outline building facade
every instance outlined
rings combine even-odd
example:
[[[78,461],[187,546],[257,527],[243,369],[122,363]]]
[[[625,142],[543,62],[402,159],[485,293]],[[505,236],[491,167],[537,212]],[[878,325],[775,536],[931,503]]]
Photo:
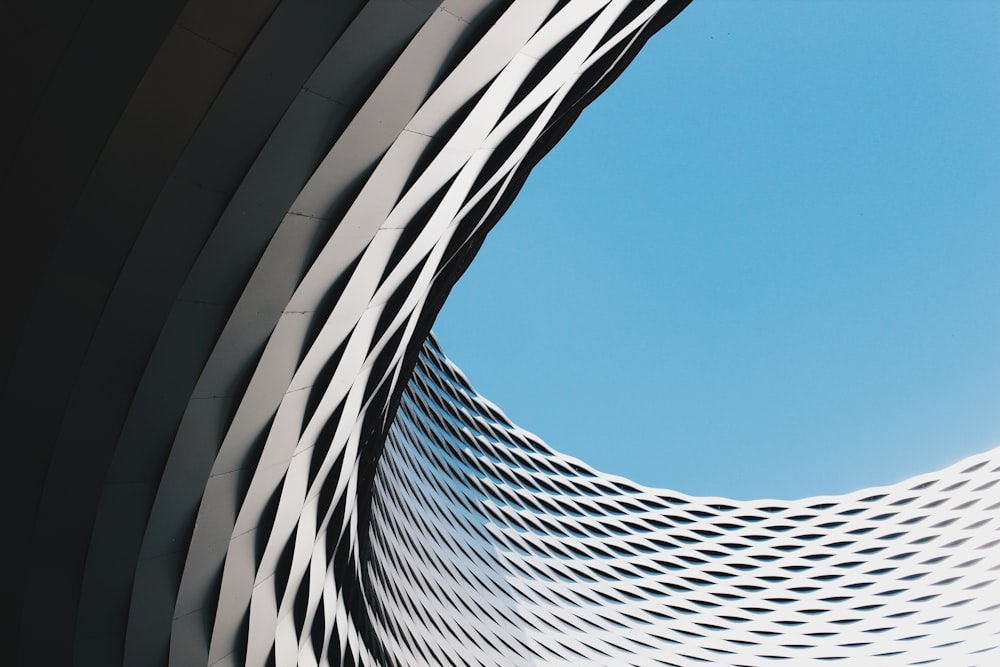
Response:
[[[449,440],[405,441],[417,422],[451,424],[447,407],[417,416],[419,367],[451,368],[423,348],[436,312],[535,164],[657,31],[683,9],[688,0],[127,0],[47,0],[6,4],[0,19],[9,105],[2,129],[5,315],[2,349],[6,534],[8,542],[0,662],[13,665],[343,665],[552,662],[565,646],[564,660],[614,664],[611,642],[592,655],[577,643],[587,624],[561,638],[540,620],[563,594],[570,608],[581,600],[531,575],[536,550],[591,561],[587,529],[556,547],[538,526],[580,530],[584,524],[549,519],[528,529],[535,542],[483,531],[484,503],[465,513],[473,468],[450,468]],[[480,563],[462,596],[481,595],[498,612],[466,627],[490,646],[445,646],[457,613],[436,586],[455,587],[446,574],[465,561]],[[551,464],[570,465],[512,426],[514,446],[498,435],[494,448],[512,485],[534,478],[520,443]],[[624,484],[570,468],[545,503],[559,511],[561,491],[606,489],[612,500],[591,500],[596,513],[627,503]],[[623,624],[621,600],[639,592],[596,573],[591,603],[609,602],[604,614]],[[621,540],[608,540],[609,564],[636,573],[613,549],[636,550],[646,518],[623,519]],[[628,625],[620,651],[659,646]],[[428,504],[428,518],[402,524],[411,497]],[[534,623],[521,638],[506,631],[521,618]],[[690,534],[666,530],[658,539],[671,544]],[[531,611],[519,603],[529,593],[540,595]],[[444,542],[430,551],[419,535]],[[702,531],[718,531],[712,511]],[[545,566],[546,576],[578,576]],[[497,515],[517,523],[514,509]],[[520,580],[508,568],[528,568]]]
[[[730,666],[809,665],[994,665],[1000,656],[1000,448],[965,460],[945,469],[888,486],[791,501],[738,501],[648,488],[593,470],[583,462],[559,453],[508,420],[498,408],[477,394],[431,338],[427,342],[405,393],[377,469],[364,567],[365,595],[381,664]]]

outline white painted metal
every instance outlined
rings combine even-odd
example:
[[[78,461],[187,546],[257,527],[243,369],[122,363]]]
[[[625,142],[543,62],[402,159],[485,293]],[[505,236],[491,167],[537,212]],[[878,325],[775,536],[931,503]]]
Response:
[[[648,488],[593,470],[581,461],[559,453],[506,419],[501,410],[476,393],[430,338],[407,390],[378,467],[364,581],[366,600],[386,665],[515,665],[829,665],[996,665],[1000,656],[1000,449],[967,459],[947,469],[885,487],[791,501],[737,501]]]

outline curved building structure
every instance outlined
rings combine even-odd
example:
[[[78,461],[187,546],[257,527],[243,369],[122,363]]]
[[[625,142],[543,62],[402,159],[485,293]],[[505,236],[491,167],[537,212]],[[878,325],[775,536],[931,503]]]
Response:
[[[686,0],[155,0],[48,0],[6,4],[0,23],[10,102],[2,129],[5,299],[3,416],[7,554],[0,663],[15,665],[339,665],[593,662],[610,664],[659,632],[697,659],[705,646],[736,650],[683,622],[660,625],[632,602],[641,578],[626,554],[644,544],[647,517],[632,517],[624,485],[567,462],[512,426],[468,461],[451,451],[467,417],[488,434],[498,428],[446,405],[417,414],[419,384],[433,366],[453,374],[433,353],[415,366],[437,310],[534,165],[655,32],[687,5]],[[522,520],[514,505],[495,516],[514,523],[494,529],[482,522],[497,499],[472,502],[481,490],[525,503],[536,463],[556,466],[538,505],[557,512],[595,511],[593,520]],[[995,588],[954,575],[974,602],[942,599],[941,628],[977,637],[995,626],[953,626],[965,609],[979,612]],[[705,525],[656,533],[664,544],[712,538],[722,520],[679,511]],[[611,530],[603,511],[622,512],[605,567],[594,568],[590,529]],[[474,594],[490,613],[457,627],[455,603]],[[576,568],[595,579],[581,599],[544,576],[577,578]],[[456,431],[457,438],[408,439],[421,425]],[[716,576],[666,550],[663,562],[687,562],[692,578]],[[575,611],[566,627],[549,614],[562,600]],[[620,639],[586,629],[606,616]],[[990,560],[985,560],[954,565],[974,578]],[[534,563],[552,553],[571,570]],[[682,583],[656,570],[653,587]],[[941,500],[951,512],[985,511]],[[564,543],[545,536],[547,528],[567,531]],[[579,490],[593,499],[564,505]],[[496,472],[493,487],[473,478]]]
[[[416,356],[447,293],[534,165],[655,32],[685,6],[688,0],[149,0],[49,0],[6,4],[0,20],[9,120],[2,126],[5,300],[4,375],[5,507],[15,508],[7,527],[10,555],[0,663],[22,665],[288,665],[288,636],[309,637],[320,664],[362,663],[370,633],[360,602],[359,537],[364,529],[375,462]],[[308,629],[293,610],[308,609]]]
[[[512,424],[497,407],[477,394],[429,338],[403,398],[377,470],[365,568],[365,596],[379,641],[381,665],[518,665],[817,666],[994,665],[1000,658],[1000,448],[965,460],[949,468],[884,487],[793,501],[737,501],[641,487],[625,479],[599,473],[580,461],[554,451],[534,436]]]

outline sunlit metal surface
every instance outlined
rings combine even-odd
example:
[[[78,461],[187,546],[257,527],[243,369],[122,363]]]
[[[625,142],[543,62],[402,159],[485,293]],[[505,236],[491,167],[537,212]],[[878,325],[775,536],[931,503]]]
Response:
[[[1000,449],[969,458],[947,469],[888,486],[793,501],[737,501],[648,488],[590,469],[585,463],[559,453],[508,420],[498,408],[476,393],[430,338],[407,389],[377,470],[369,550],[365,563],[365,590],[385,664],[526,665],[815,665],[993,665],[1000,657]]]
[[[361,592],[360,541],[365,529],[375,462],[416,356],[444,299],[537,161],[559,140],[585,106],[616,77],[648,38],[682,9],[689,0],[208,0],[89,3],[69,1],[6,6],[0,25],[12,33],[17,92],[3,139],[14,150],[0,188],[10,233],[5,244],[16,298],[7,303],[3,368],[10,370],[0,408],[8,448],[9,506],[21,507],[7,526],[15,549],[3,649],[19,665],[373,665],[368,644],[373,637]]]
[[[674,498],[607,477],[558,455],[508,423],[431,351],[412,374],[435,313],[534,165],[655,32],[686,6],[688,0],[246,0],[24,3],[2,10],[20,66],[4,140],[12,155],[1,186],[13,296],[6,305],[3,411],[11,556],[0,662],[21,665],[242,665],[633,664],[744,663],[863,655],[862,664],[900,664],[925,650],[929,660],[961,655],[974,664],[995,638],[995,500],[993,455],[929,478],[928,488],[893,487],[882,500],[850,495],[825,508]]]

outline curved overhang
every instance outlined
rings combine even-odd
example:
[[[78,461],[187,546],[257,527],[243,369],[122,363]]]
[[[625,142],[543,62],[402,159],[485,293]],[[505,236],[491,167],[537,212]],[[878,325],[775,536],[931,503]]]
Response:
[[[3,136],[8,314],[3,347],[6,484],[11,562],[4,648],[14,664],[286,664],[288,647],[275,642],[296,603],[288,577],[304,570],[330,579],[328,613],[312,634],[326,642],[325,661],[348,664],[364,653],[366,626],[359,604],[358,551],[376,461],[398,401],[435,312],[533,166],[656,31],[682,9],[688,1],[390,0],[319,2],[313,0],[89,2],[69,1],[8,6],[3,24],[12,103]],[[285,549],[293,531],[314,531],[316,554]]]
[[[371,548],[363,556],[364,600],[375,628],[369,645],[385,665],[433,664],[766,666],[778,663],[814,667],[837,664],[901,667],[911,665],[992,665],[1000,652],[1000,448],[967,458],[947,468],[886,486],[795,500],[736,500],[644,487],[560,453],[509,420],[499,408],[478,394],[430,337],[409,382],[377,469],[372,519],[367,527]]]
[[[581,660],[671,662],[637,627],[650,625],[669,646],[692,645],[676,662],[702,664],[742,643],[747,661],[863,659],[869,664],[912,664],[918,652],[877,649],[887,623],[893,645],[917,647],[938,662],[996,647],[996,453],[887,490],[783,505],[689,498],[637,487],[553,452],[479,396],[427,339],[434,315],[534,165],[686,0],[350,0],[90,2],[68,1],[8,7],[3,23],[13,103],[3,137],[7,318],[3,351],[9,557],[3,650],[16,665],[350,665]],[[783,579],[763,595],[730,584],[748,566]],[[760,634],[721,637],[716,629],[766,611]],[[491,611],[469,624],[457,599],[471,590],[484,595]],[[849,630],[838,633],[778,609],[815,617],[835,609]],[[947,608],[909,593],[927,576]],[[678,609],[670,622],[663,615],[656,587],[669,589]],[[933,543],[935,563],[907,554]],[[717,610],[719,593],[730,596],[731,614]],[[850,562],[870,560],[860,579]],[[578,611],[560,616],[560,599]]]

